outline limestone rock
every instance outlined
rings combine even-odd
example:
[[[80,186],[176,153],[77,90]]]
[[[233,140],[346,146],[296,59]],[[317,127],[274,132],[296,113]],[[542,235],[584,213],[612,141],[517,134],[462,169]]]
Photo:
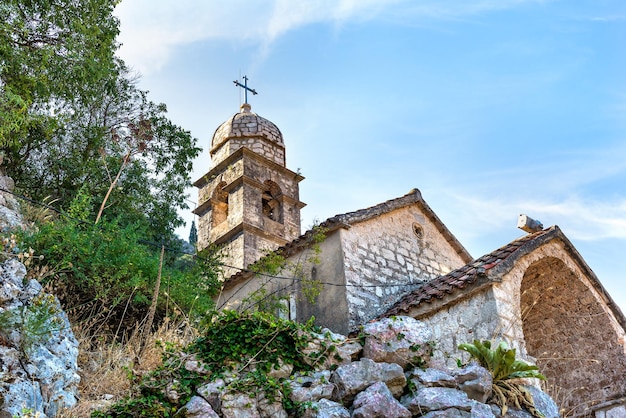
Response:
[[[262,392],[257,395],[257,408],[261,417],[264,418],[287,418],[288,416],[287,412],[283,408],[282,403],[282,399],[278,398],[274,400],[271,400],[264,396]]]
[[[363,348],[358,342],[349,340],[344,336],[340,334],[334,333],[328,329],[324,328],[320,334],[314,334],[316,338],[309,341],[308,346],[302,351],[306,356],[306,360],[309,365],[314,367],[318,370],[331,368],[333,366],[347,364],[356,359]]]
[[[0,231],[6,231],[14,229],[20,226],[22,221],[18,214],[7,206],[10,206],[9,201],[5,195],[5,205],[0,206]],[[15,201],[12,202],[16,203]]]
[[[284,363],[281,361],[278,368],[272,368],[268,374],[268,376],[277,379],[286,378],[290,376],[293,370],[293,366],[292,364]]]
[[[432,340],[432,332],[429,327],[411,317],[399,316],[401,317],[385,318],[379,321],[366,324],[363,331],[366,336],[362,356],[378,362],[397,363],[404,369],[411,366],[420,366],[430,358],[432,349],[430,344]]]
[[[336,388],[333,394],[333,399],[341,399],[345,404],[351,402],[356,394],[365,389],[373,383],[381,381],[385,383],[394,396],[400,396],[404,389],[406,382],[406,378],[401,367],[397,364],[383,363],[377,363],[367,358],[363,358],[358,362],[354,362],[337,368],[331,376],[331,382],[335,384]]]
[[[508,408],[506,413],[505,418],[533,418],[533,417],[529,412],[515,408]]]
[[[493,379],[491,373],[486,369],[474,363],[472,363],[456,373],[455,379],[460,389],[466,393],[470,399],[473,399],[484,403],[491,396]]]
[[[543,414],[545,418],[559,418],[560,416],[558,407],[554,401],[544,392],[534,386],[526,385],[524,387],[529,391],[533,399],[535,407],[539,412]]]
[[[291,387],[291,393],[290,397],[293,402],[306,402],[317,401],[323,398],[331,399],[335,385],[330,382],[331,372],[328,370],[317,372],[310,376],[295,376],[289,383]]]
[[[473,418],[495,418],[496,416],[493,410],[490,405],[476,401],[472,401],[471,416]]]
[[[423,370],[419,368],[415,368],[406,373],[407,379],[412,381],[417,388],[424,387],[444,387],[455,388],[457,387],[457,383],[454,377],[450,374],[437,369],[429,368]]]
[[[417,392],[403,396],[400,402],[414,414],[446,409],[455,408],[468,412],[472,410],[472,402],[463,391],[451,388],[426,387],[418,390]]]
[[[42,417],[56,415],[60,408],[73,406],[77,401],[77,388],[80,377],[77,372],[78,343],[73,334],[67,317],[56,297],[43,292],[40,284],[33,280],[24,283],[26,271],[24,265],[15,259],[10,259],[0,265],[0,326],[2,365],[0,369],[0,398],[4,399],[0,411],[13,415],[21,413],[23,408],[28,408]]]
[[[411,418],[412,414],[394,398],[387,386],[381,382],[377,382],[370,386],[364,391],[358,394],[355,399],[353,405],[353,411],[352,418],[382,418],[386,417]]]
[[[351,416],[349,410],[339,403],[331,401],[327,399],[321,399],[318,401],[313,403],[306,409],[302,415],[302,418],[350,418]]]
[[[213,410],[211,406],[206,400],[199,396],[193,396],[186,404],[183,409],[183,413],[185,417],[190,418],[219,418],[219,415]]]
[[[261,418],[261,416],[257,409],[257,403],[255,398],[253,398],[246,394],[237,392],[227,392],[222,397],[222,406],[221,410],[223,418]]]
[[[223,379],[216,379],[216,380],[202,386],[197,389],[198,394],[208,402],[211,406],[214,411],[219,412],[221,409],[221,400],[220,396],[222,392],[226,385]]]
[[[184,366],[186,370],[200,374],[206,374],[206,375],[210,374],[210,370],[202,361],[198,359],[195,354],[189,356],[184,362]]]
[[[422,416],[425,418],[470,418],[472,417],[470,413],[466,411],[461,410],[454,408],[448,408],[448,409],[432,411],[427,413]]]

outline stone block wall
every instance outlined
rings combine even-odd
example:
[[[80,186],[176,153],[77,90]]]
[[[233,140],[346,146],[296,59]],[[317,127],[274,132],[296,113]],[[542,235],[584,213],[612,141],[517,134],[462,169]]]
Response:
[[[576,276],[576,272],[568,268],[562,260],[550,257],[534,263],[526,270],[522,283],[521,306],[526,309],[523,321],[523,328],[528,352],[537,358],[537,363],[560,393],[564,395],[563,405],[576,413],[585,413],[596,403],[626,394],[626,360],[623,337],[616,333],[611,324],[610,314],[586,284],[584,278]]]
[[[207,208],[199,214],[198,229],[198,248],[203,249],[213,242],[221,243],[223,237],[243,225],[249,227],[258,228],[258,233],[270,237],[263,247],[257,247],[249,255],[236,255],[241,259],[246,258],[243,264],[234,264],[242,268],[257,260],[261,250],[274,249],[300,236],[300,208],[305,205],[299,201],[299,189],[298,184],[303,178],[297,174],[250,151],[246,148],[221,163],[195,184],[199,187],[199,206]],[[280,222],[272,221],[263,214],[262,200],[267,188],[266,180],[275,183],[280,189],[280,194],[276,197],[280,204]],[[224,222],[215,225],[212,219],[214,209],[211,200],[218,188],[222,188],[227,195],[228,214]]]
[[[496,300],[490,287],[470,297],[458,301],[431,314],[417,318],[421,321],[429,325],[433,332],[433,338],[437,342],[432,361],[450,367],[455,367],[457,358],[462,358],[465,362],[469,356],[464,352],[458,349],[458,345],[464,343],[470,343],[474,340],[492,340],[502,327],[498,317],[498,308]]]
[[[279,145],[262,137],[244,137],[240,138],[235,138],[231,139],[216,150],[212,157],[212,161],[218,162],[223,160],[239,149],[244,147],[280,165],[285,166],[285,151],[284,146]]]
[[[370,320],[385,311],[402,296],[419,284],[446,273],[465,264],[458,254],[441,234],[433,223],[423,214],[417,206],[413,205],[397,209],[365,221],[356,223],[346,230],[341,231],[345,261],[346,282],[350,285],[346,289],[348,303],[350,307],[349,322],[351,327],[355,327]]]

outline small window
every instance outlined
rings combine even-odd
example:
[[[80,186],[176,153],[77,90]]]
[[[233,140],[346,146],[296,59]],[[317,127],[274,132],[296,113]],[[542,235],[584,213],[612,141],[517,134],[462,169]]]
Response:
[[[226,182],[222,181],[217,186],[213,192],[211,199],[212,213],[212,227],[216,226],[227,220],[228,216],[228,205],[229,193],[224,189],[226,186]]]
[[[424,233],[423,228],[420,224],[416,223],[413,223],[412,228],[415,235],[420,241],[423,240],[424,236]]]
[[[262,194],[262,208],[264,216],[276,222],[283,223],[282,211],[282,207],[280,198],[282,197],[282,192],[279,186],[274,182],[270,180],[266,180],[264,184],[265,188]]]
[[[294,294],[290,294],[286,297],[281,298],[278,302],[278,309],[277,316],[282,319],[290,320],[295,321],[297,320],[296,309],[296,298]]]

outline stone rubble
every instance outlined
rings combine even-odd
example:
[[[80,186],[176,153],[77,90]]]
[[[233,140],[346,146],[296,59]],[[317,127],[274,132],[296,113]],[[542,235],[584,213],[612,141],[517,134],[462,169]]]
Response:
[[[337,352],[341,352],[341,345],[349,345],[350,356],[335,356],[317,365],[317,370],[308,374],[296,373],[284,378],[291,390],[280,396],[288,396],[292,402],[301,405],[297,412],[291,411],[291,416],[283,407],[282,399],[267,399],[263,390],[242,392],[235,389],[236,375],[230,375],[200,386],[192,398],[181,411],[184,416],[192,418],[212,418],[217,416],[228,418],[260,418],[297,416],[307,418],[358,418],[397,417],[498,418],[502,416],[500,408],[484,403],[492,392],[492,376],[486,369],[472,363],[462,368],[450,369],[428,368],[428,360],[432,347],[422,323],[407,317],[396,317],[369,324],[365,328],[364,346],[371,348],[353,354],[355,341],[336,334],[326,333],[318,334],[319,341],[312,341],[310,347],[321,347],[331,342],[336,343]],[[547,418],[559,418],[558,408],[549,396],[533,386],[526,386],[532,395],[537,408]],[[425,357],[416,364],[404,361],[409,353],[420,352],[421,347],[429,347],[422,353]],[[506,417],[532,418],[529,412],[509,408]],[[374,360],[367,357],[366,352],[379,360],[393,358],[405,363],[404,369],[400,364]],[[417,347],[407,349],[407,344],[390,344],[408,337]],[[377,349],[374,341],[385,341]],[[346,361],[354,356],[354,361]]]

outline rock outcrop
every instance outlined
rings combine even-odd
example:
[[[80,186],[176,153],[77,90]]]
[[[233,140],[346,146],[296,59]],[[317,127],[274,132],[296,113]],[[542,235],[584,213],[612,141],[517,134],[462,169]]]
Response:
[[[42,286],[34,279],[26,279],[27,268],[17,258],[15,243],[9,239],[4,242],[4,260],[0,265],[0,417],[21,416],[22,410],[28,410],[42,418],[56,416],[59,409],[73,406],[76,402],[79,379],[77,362],[78,352],[78,343],[73,334],[67,317],[57,298],[43,291]],[[0,193],[0,230],[8,234],[12,229],[20,226],[21,220],[17,210],[17,204],[10,194]],[[0,169],[0,188],[11,191],[13,184],[9,177],[4,176]]]

